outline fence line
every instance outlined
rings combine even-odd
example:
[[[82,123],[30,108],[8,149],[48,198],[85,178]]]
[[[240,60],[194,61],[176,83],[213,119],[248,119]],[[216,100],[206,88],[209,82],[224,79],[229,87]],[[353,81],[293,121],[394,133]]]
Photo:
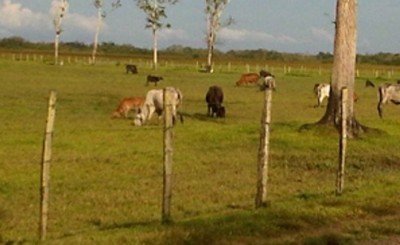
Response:
[[[254,60],[249,63],[245,61],[232,61],[216,62],[214,72],[240,72],[242,73],[257,72],[262,69],[269,71],[272,73],[281,73],[285,75],[313,75],[322,76],[328,74],[330,74],[331,70],[328,66],[324,68],[320,64],[302,65],[300,61],[297,65],[290,65],[283,63],[280,65],[273,66],[265,63],[269,61],[260,61]],[[391,79],[395,78],[400,72],[400,68],[393,66],[383,67],[379,69],[364,68],[360,67],[356,69],[356,77],[367,77]],[[23,61],[47,63],[51,63],[55,60],[52,54],[18,53],[10,53],[1,53],[1,59],[9,59],[15,61]],[[146,58],[106,57],[98,56],[96,60],[96,64],[117,64],[132,63],[144,68],[148,69],[152,68],[152,62],[150,58]],[[159,59],[159,67],[169,68],[173,69],[181,67],[190,67],[195,71],[199,71],[199,67],[203,67],[201,62],[195,60],[191,62],[181,60],[163,59]],[[93,65],[90,59],[91,55],[75,55],[61,54],[60,59],[64,65],[67,64],[80,64]]]

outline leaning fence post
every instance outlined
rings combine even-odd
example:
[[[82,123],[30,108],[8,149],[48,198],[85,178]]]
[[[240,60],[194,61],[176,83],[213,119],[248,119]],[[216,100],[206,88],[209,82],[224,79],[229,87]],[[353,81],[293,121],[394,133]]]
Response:
[[[55,116],[56,96],[56,92],[51,90],[49,100],[47,121],[43,143],[43,147],[41,169],[41,175],[40,198],[40,211],[39,234],[40,240],[44,241],[46,237],[47,229],[48,212],[49,192],[50,166],[51,159],[52,141],[53,132]]]
[[[171,91],[165,88],[163,92],[164,98],[163,97],[164,107],[164,133],[163,137],[164,141],[164,147],[163,158],[164,162],[163,173],[163,188],[162,211],[162,223],[169,223],[171,220],[171,216],[170,211],[171,207],[172,187],[172,172],[173,158],[172,160],[173,152],[173,132],[172,99],[173,95]]]
[[[267,206],[267,191],[268,169],[269,143],[271,114],[272,89],[266,87],[264,96],[265,94],[264,104],[261,121],[260,140],[259,150],[258,154],[257,181],[257,190],[255,202],[257,208],[263,207]]]
[[[341,91],[341,110],[340,108],[341,116],[341,128],[340,132],[339,149],[339,158],[336,185],[336,193],[337,195],[341,195],[344,187],[344,181],[345,159],[346,155],[347,137],[347,107],[348,93],[348,89],[344,87]]]

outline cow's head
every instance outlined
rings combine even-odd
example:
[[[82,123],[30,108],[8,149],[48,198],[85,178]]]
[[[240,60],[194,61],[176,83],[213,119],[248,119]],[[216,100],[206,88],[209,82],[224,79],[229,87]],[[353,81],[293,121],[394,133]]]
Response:
[[[145,116],[144,115],[141,111],[140,108],[138,112],[135,116],[134,121],[133,119],[133,124],[136,126],[141,126],[143,125]]]

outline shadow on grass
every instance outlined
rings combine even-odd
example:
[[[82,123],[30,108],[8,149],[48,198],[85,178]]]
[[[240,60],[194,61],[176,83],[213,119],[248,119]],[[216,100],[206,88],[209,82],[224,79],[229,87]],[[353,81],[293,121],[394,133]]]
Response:
[[[206,114],[196,113],[192,114],[186,113],[182,113],[182,116],[185,118],[189,118],[195,120],[209,122],[213,123],[217,123],[221,124],[225,123],[225,118],[218,118],[207,116]]]
[[[150,221],[144,222],[146,221],[140,222],[130,222],[120,223],[106,224],[102,224],[101,221],[95,220],[91,220],[89,223],[97,227],[98,227],[98,229],[103,231],[106,230],[125,229],[131,229],[139,227],[154,227],[160,225],[160,221],[156,220]]]

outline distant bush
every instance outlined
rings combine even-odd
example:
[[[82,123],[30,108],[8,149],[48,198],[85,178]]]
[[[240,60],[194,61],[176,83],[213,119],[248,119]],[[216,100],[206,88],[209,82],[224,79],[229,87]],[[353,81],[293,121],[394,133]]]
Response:
[[[256,50],[230,50],[226,52],[215,50],[214,54],[216,58],[233,60],[237,59],[244,60],[273,61],[296,62],[308,62],[333,63],[333,54],[326,52],[319,52],[317,55],[296,53],[287,53],[264,49],[258,49]],[[0,49],[13,50],[26,50],[33,51],[38,50],[51,52],[53,49],[53,43],[33,42],[28,41],[21,37],[15,36],[1,39],[0,40]],[[145,55],[151,55],[153,50],[136,47],[130,44],[117,44],[113,42],[101,42],[98,48],[98,53],[110,55],[114,54]],[[357,64],[390,65],[400,65],[400,53],[377,53],[375,54],[357,54]],[[160,49],[158,53],[170,56],[195,59],[207,57],[207,49],[195,48],[178,45],[172,45],[164,49]],[[90,53],[92,49],[92,44],[88,44],[76,41],[74,42],[60,42],[60,49],[63,52],[78,53]]]

